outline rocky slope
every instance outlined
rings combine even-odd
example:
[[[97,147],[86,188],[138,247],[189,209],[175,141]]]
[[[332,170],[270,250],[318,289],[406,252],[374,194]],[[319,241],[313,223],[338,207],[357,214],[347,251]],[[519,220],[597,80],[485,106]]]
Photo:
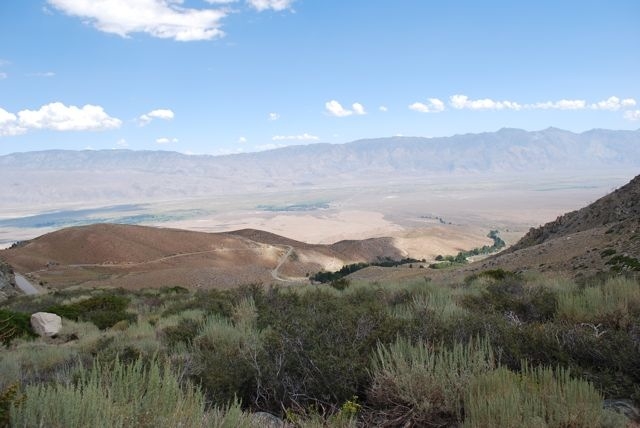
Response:
[[[9,297],[16,294],[15,284],[15,280],[12,267],[7,264],[0,261],[0,301],[4,300]]]
[[[513,246],[501,253],[482,262],[481,268],[499,267],[514,270],[562,271],[577,277],[582,276],[588,277],[601,272],[623,272],[636,273],[640,272],[640,175],[627,184],[582,209],[568,213],[538,228],[533,228]]]

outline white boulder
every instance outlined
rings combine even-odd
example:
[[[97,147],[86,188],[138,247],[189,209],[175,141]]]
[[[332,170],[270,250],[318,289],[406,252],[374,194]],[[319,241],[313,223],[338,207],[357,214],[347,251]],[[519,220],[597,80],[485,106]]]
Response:
[[[57,315],[52,313],[43,312],[39,312],[31,315],[30,321],[33,329],[37,334],[43,337],[50,337],[58,334],[62,327],[62,321],[61,317]]]

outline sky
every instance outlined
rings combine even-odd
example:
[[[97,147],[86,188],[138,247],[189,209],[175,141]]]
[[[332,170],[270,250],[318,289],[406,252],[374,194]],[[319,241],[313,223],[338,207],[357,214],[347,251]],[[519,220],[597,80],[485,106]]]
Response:
[[[580,133],[593,128],[640,129],[640,0],[491,1],[363,0],[0,0],[0,154],[51,149],[97,149],[166,150],[197,154],[226,154],[257,151],[296,144],[343,143],[359,139],[404,135],[430,137],[494,131],[504,127],[538,130],[552,126]]]

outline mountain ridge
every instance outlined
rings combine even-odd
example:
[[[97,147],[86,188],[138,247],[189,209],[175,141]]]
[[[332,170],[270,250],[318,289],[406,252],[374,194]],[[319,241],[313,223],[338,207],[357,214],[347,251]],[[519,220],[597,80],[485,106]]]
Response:
[[[176,152],[115,150],[89,151],[49,151],[17,153],[0,156],[0,181],[7,184],[0,187],[0,199],[7,206],[47,205],[53,200],[65,205],[79,202],[108,204],[134,200],[138,202],[166,199],[170,200],[255,192],[304,189],[314,186],[340,187],[354,185],[400,182],[412,183],[419,179],[432,179],[446,182],[457,179],[527,176],[533,179],[551,176],[601,176],[636,170],[640,162],[640,131],[593,130],[578,134],[554,128],[537,131],[504,128],[496,132],[432,138],[414,137],[396,137],[360,140],[343,144],[320,143],[301,146],[290,146],[269,151],[219,156],[207,155],[187,155]]]

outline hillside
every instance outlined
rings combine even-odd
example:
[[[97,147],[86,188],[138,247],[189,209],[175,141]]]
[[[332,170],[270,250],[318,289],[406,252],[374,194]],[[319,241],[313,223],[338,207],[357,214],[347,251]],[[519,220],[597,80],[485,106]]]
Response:
[[[105,150],[101,151],[66,151],[56,150],[13,154],[0,156],[0,181],[5,184],[0,190],[0,198],[5,208],[43,205],[52,210],[52,201],[60,205],[82,202],[84,207],[92,203],[125,203],[187,198],[293,189],[312,189],[318,186],[340,186],[389,181],[415,183],[417,179],[440,177],[447,182],[462,177],[529,176],[533,179],[557,175],[588,174],[593,178],[599,174],[618,173],[635,169],[640,162],[640,131],[593,130],[579,134],[554,128],[530,132],[517,129],[502,129],[496,132],[436,138],[398,137],[361,140],[343,144],[314,144],[302,146],[291,146],[263,152],[221,156],[191,155],[162,151]]]
[[[533,228],[514,245],[500,254],[482,263],[482,267],[501,267],[513,270],[564,271],[574,276],[591,276],[600,272],[612,271],[623,272],[640,272],[640,175],[627,184],[587,206],[583,208],[566,214],[538,228]]]
[[[72,227],[47,234],[0,252],[0,258],[8,262],[20,273],[29,274],[32,280],[56,287],[73,285],[94,286],[107,285],[128,288],[156,287],[180,285],[186,287],[209,288],[226,287],[256,282],[275,283],[287,282],[293,278],[300,281],[306,281],[306,274],[324,269],[338,269],[344,264],[372,261],[387,257],[401,258],[401,252],[393,246],[392,240],[384,238],[339,243],[332,245],[311,245],[264,232],[249,230],[226,233],[205,233],[173,229],[111,224],[97,224],[89,226]]]
[[[453,269],[418,271],[403,268],[387,269],[372,267],[351,275],[353,279],[375,280],[397,280],[428,276],[434,279],[447,282],[458,282],[468,275],[491,269],[502,269],[517,272],[532,272],[560,274],[576,278],[589,278],[604,272],[631,273],[640,273],[640,175],[627,184],[581,209],[562,215],[555,220],[537,228],[533,228],[514,245],[497,254],[476,262]]]

